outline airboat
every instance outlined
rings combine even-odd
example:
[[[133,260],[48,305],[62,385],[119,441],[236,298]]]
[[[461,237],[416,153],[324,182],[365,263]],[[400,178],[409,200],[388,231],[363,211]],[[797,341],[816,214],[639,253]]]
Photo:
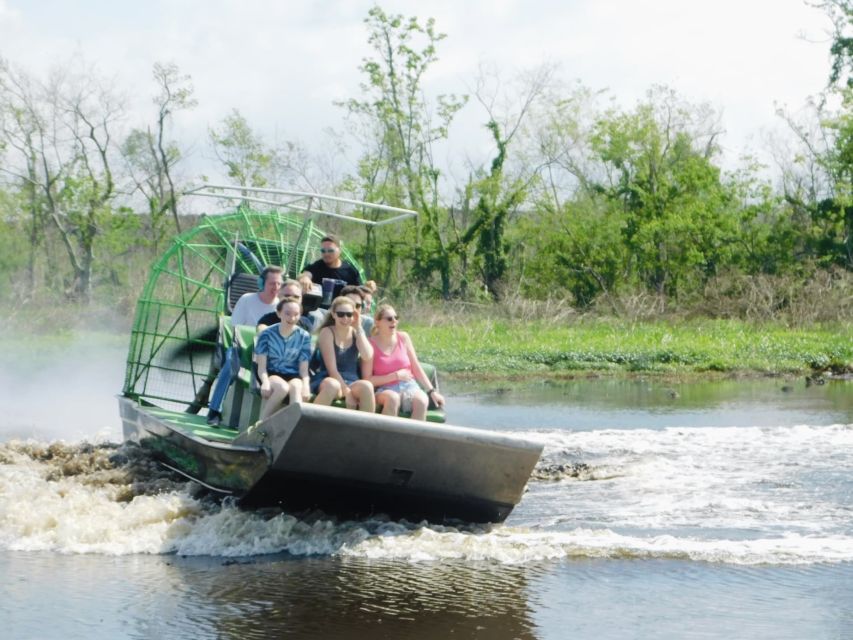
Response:
[[[399,518],[436,521],[502,522],[520,500],[543,446],[498,432],[446,424],[444,413],[432,407],[425,422],[306,403],[287,405],[264,421],[258,421],[261,400],[252,371],[253,329],[231,326],[230,313],[242,293],[256,290],[258,275],[265,264],[280,264],[292,278],[317,254],[324,231],[316,224],[322,219],[353,222],[375,228],[416,216],[415,211],[318,194],[204,184],[189,194],[217,198],[233,207],[229,212],[203,215],[194,227],[180,234],[153,267],[136,307],[123,389],[119,402],[124,438],[145,448],[162,464],[222,496],[233,496],[243,507],[278,505],[291,512],[316,509],[335,516],[366,517],[382,514]],[[233,344],[240,349],[240,371],[227,393],[220,427],[209,426],[204,414],[210,390],[220,364],[219,353]],[[364,275],[357,260],[344,247],[342,255]]]

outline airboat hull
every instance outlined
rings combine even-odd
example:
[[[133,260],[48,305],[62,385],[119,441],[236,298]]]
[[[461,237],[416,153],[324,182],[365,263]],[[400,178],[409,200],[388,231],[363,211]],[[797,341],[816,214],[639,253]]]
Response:
[[[392,517],[440,522],[455,519],[471,522],[502,522],[519,501],[543,447],[539,444],[489,431],[429,423],[308,404],[290,405],[257,425],[234,436],[230,443],[211,441],[152,413],[151,409],[122,397],[120,401],[126,439],[136,440],[167,465],[217,491],[237,496],[245,506],[278,505],[290,510],[317,508],[335,515],[360,518],[384,513]]]
[[[150,452],[157,461],[206,487],[224,495],[243,496],[268,472],[271,459],[269,450],[261,446],[237,446],[233,444],[233,437],[228,437],[229,430],[221,430],[222,436],[216,439],[205,431],[204,417],[165,411],[157,407],[142,405],[128,398],[119,397],[119,405],[123,428],[124,439],[138,444]]]

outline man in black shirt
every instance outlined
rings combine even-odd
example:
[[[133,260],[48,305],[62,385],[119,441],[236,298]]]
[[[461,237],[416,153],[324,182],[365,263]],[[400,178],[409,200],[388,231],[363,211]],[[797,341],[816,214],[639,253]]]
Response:
[[[290,297],[294,297],[302,300],[303,294],[301,285],[295,280],[290,279],[284,281],[279,291],[279,298]],[[271,325],[281,322],[276,312],[272,312],[261,317],[256,324],[259,332]],[[313,320],[304,310],[296,325],[311,333],[313,329]]]
[[[349,285],[358,285],[362,284],[361,278],[357,269],[353,265],[341,259],[340,243],[336,236],[328,235],[321,239],[321,259],[308,265],[298,279],[305,290],[310,290],[312,284],[322,285],[322,280],[326,278],[344,281]]]

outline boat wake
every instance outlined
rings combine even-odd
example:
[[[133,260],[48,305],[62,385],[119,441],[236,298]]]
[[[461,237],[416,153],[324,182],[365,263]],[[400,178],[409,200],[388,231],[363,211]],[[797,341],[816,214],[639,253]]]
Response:
[[[607,431],[576,433],[553,430],[534,433],[547,447],[521,504],[505,524],[444,526],[383,519],[339,522],[320,513],[290,514],[277,510],[249,511],[213,498],[197,485],[167,471],[134,445],[13,442],[0,444],[0,549],[117,555],[145,553],[236,558],[283,553],[298,556],[334,556],[419,562],[454,560],[520,564],[581,558],[664,558],[749,565],[853,562],[853,506],[850,502],[853,432],[849,425],[827,427],[781,427],[774,429],[698,429]]]

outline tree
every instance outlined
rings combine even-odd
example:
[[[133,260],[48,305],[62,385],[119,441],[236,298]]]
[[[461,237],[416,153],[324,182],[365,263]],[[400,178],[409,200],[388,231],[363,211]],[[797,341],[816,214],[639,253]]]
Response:
[[[715,114],[706,106],[691,106],[680,101],[672,91],[662,88],[651,90],[647,101],[629,113],[611,113],[599,121],[592,139],[593,149],[602,163],[606,177],[595,188],[614,205],[619,206],[625,218],[624,238],[631,257],[631,269],[643,283],[660,295],[676,295],[681,285],[713,275],[725,256],[735,232],[735,217],[730,214],[730,196],[723,187],[720,170],[711,161],[717,151],[715,141],[719,133]]]
[[[262,187],[269,185],[269,174],[275,163],[275,154],[251,128],[247,120],[236,108],[224,118],[219,129],[210,128],[209,133],[215,155],[226,168],[228,177],[241,186]]]
[[[716,115],[708,106],[687,104],[669,90],[658,86],[635,109],[597,108],[594,94],[581,90],[556,100],[539,118],[536,138],[543,157],[543,191],[536,195],[544,233],[536,241],[537,246],[549,245],[552,268],[544,260],[535,260],[536,267],[558,285],[569,289],[580,304],[589,304],[602,294],[609,297],[614,288],[634,287],[651,290],[662,299],[698,289],[730,260],[738,222],[735,199],[714,162],[719,127]],[[562,238],[546,238],[551,234],[561,234]]]
[[[853,89],[838,89],[842,99],[841,107],[833,110],[825,100],[810,101],[807,109],[801,117],[795,117],[781,109],[777,112],[784,118],[795,138],[795,144],[780,161],[782,172],[782,193],[788,209],[790,224],[795,231],[795,250],[800,259],[808,259],[823,267],[834,265],[853,270],[853,113],[851,109]]]
[[[91,70],[81,74],[72,72],[70,67],[55,69],[44,84],[4,64],[0,68],[0,90],[3,94],[4,112],[17,115],[3,130],[15,156],[4,170],[24,189],[30,189],[29,203],[39,220],[49,219],[57,232],[73,272],[72,293],[81,300],[88,301],[91,291],[97,237],[111,213],[111,206],[117,192],[112,167],[114,148],[113,131],[123,111],[123,105],[107,87],[108,83]]]
[[[829,76],[829,85],[853,88],[853,34],[851,30],[853,26],[853,2],[849,0],[827,0],[811,5],[823,10],[832,21],[832,39],[830,47],[831,64]]]
[[[482,68],[476,96],[490,119],[485,127],[489,130],[497,151],[491,162],[488,172],[478,171],[479,177],[471,186],[477,197],[473,220],[457,242],[463,249],[476,237],[476,251],[484,287],[494,300],[500,300],[508,265],[508,244],[505,237],[509,218],[526,199],[528,187],[537,175],[538,167],[526,163],[516,176],[510,175],[507,157],[510,144],[516,136],[535,102],[544,92],[553,75],[553,67],[543,66],[522,77],[510,86],[506,92],[514,97],[509,99],[500,92],[501,81],[497,74],[487,75]],[[497,105],[500,98],[504,105]]]
[[[15,179],[20,210],[27,216],[24,225],[29,243],[27,250],[27,260],[28,290],[36,289],[36,259],[43,242],[47,220],[46,208],[38,186],[39,159],[36,152],[40,128],[45,126],[36,110],[36,89],[28,76],[16,73],[5,60],[0,59],[0,122],[2,126],[2,147],[9,152],[9,159],[4,163],[5,173]],[[15,165],[14,169],[8,168]]]
[[[175,184],[174,169],[184,155],[175,142],[167,140],[168,130],[176,111],[194,108],[198,102],[192,97],[193,91],[190,76],[181,74],[175,64],[164,64],[157,62],[153,68],[153,76],[158,88],[158,93],[153,100],[157,108],[157,117],[153,132],[151,127],[132,129],[121,148],[135,189],[142,193],[147,203],[156,249],[165,231],[163,221],[164,215],[171,212],[176,232],[180,233],[181,227],[178,212],[179,194]]]
[[[354,181],[361,190],[364,198],[398,206],[406,206],[419,211],[424,217],[414,222],[414,234],[406,248],[412,260],[415,279],[424,285],[432,273],[439,273],[442,296],[450,296],[452,252],[443,227],[447,210],[440,205],[439,184],[441,173],[433,158],[432,144],[447,138],[449,125],[466,100],[453,95],[437,97],[434,104],[424,99],[422,85],[424,75],[437,59],[436,45],[446,36],[436,31],[433,18],[421,24],[416,17],[405,18],[401,15],[388,15],[378,7],[373,7],[365,20],[369,33],[368,41],[375,57],[366,58],[358,69],[368,78],[360,87],[365,97],[342,102],[351,117],[360,122],[359,131],[370,134],[371,143],[359,161],[358,176]],[[376,249],[376,240],[369,235],[367,245]],[[368,264],[376,264],[375,256],[367,259]]]

